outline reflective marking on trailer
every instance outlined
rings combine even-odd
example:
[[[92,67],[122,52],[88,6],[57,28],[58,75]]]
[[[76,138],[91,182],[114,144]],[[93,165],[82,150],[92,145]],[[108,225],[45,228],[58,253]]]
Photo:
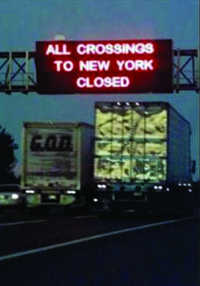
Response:
[[[48,220],[26,220],[28,221],[24,221],[12,222],[4,223],[0,223],[0,226],[10,226],[23,224],[38,223],[45,222]]]
[[[193,216],[191,217],[186,217],[188,218],[170,220],[162,222],[150,224],[139,226],[123,229],[106,233],[99,234],[88,237],[78,239],[61,243],[38,248],[25,251],[2,256],[0,256],[0,262],[3,261],[15,258],[33,254],[49,251],[50,250],[68,246],[85,242],[92,240],[111,236],[129,232],[158,226],[168,224],[175,223],[183,221],[190,220],[196,218]]]

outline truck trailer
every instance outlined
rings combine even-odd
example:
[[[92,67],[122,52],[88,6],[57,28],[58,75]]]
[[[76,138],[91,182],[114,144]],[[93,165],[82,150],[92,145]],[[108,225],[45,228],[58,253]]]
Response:
[[[22,153],[23,159],[22,163],[21,186],[26,195],[26,201],[27,207],[32,207],[41,205],[68,206],[70,205],[79,206],[85,203],[85,193],[87,193],[91,185],[93,160],[93,142],[94,130],[93,126],[86,123],[46,122],[24,122],[23,126],[22,143]]]
[[[146,209],[165,206],[168,203],[175,206],[179,200],[179,205],[183,205],[188,195],[192,190],[191,158],[190,151],[190,144],[191,130],[190,123],[179,114],[170,104],[163,102],[95,102],[95,133],[94,164],[94,189],[91,199],[93,204],[98,208],[115,210],[119,208],[126,209]]]

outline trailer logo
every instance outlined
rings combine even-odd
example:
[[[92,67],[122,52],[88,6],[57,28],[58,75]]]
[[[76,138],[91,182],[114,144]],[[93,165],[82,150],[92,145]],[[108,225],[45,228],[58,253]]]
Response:
[[[68,135],[56,135],[52,134],[46,137],[42,137],[42,135],[36,135],[32,138],[30,146],[31,151],[36,152],[45,152],[43,151],[51,152],[68,151],[72,152],[73,150],[72,140],[72,136]]]

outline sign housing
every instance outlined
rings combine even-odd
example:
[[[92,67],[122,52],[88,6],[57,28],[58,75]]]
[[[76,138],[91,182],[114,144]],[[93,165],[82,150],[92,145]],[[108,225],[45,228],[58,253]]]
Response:
[[[170,93],[173,91],[172,80],[172,40],[146,40],[90,41],[46,41],[36,43],[36,66],[37,72],[38,92],[42,94],[61,94],[84,93]]]

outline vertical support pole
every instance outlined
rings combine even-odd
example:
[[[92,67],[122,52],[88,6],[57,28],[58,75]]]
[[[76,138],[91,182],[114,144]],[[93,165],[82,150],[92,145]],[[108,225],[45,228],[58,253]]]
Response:
[[[198,182],[199,180],[200,182],[200,0],[198,2],[198,37],[198,52],[197,69],[197,82],[198,94],[197,92],[198,100],[198,108],[197,117],[198,115],[197,122],[197,134],[196,138],[198,138],[197,142],[198,150],[198,158],[196,158],[197,162]]]
[[[12,52],[9,52],[8,59],[8,64],[5,76],[5,83],[7,87],[7,91],[6,91],[7,93],[11,93],[12,90],[11,81],[12,65]]]
[[[200,200],[199,202],[200,194],[199,196],[200,189],[199,191],[200,184],[199,186],[200,180],[200,0],[198,2],[197,16],[198,20],[197,24],[198,26],[197,30],[198,32],[198,43],[197,56],[196,75],[195,79],[197,87],[197,94],[196,92],[197,100],[197,121],[195,127],[194,134],[195,132],[195,145],[196,145],[198,149],[195,160],[196,160],[196,164],[197,182],[198,182],[195,187],[194,191],[197,192],[196,195],[196,205],[194,209],[194,216],[198,219],[200,219]],[[200,225],[199,227],[199,254],[199,268],[198,281],[200,284]]]
[[[11,91],[11,87],[12,89],[11,84],[11,80],[12,66],[12,52],[9,52],[9,67],[8,65],[9,70],[8,81],[9,79],[8,84],[9,91]]]
[[[198,100],[198,105],[197,117],[198,115],[197,121],[196,132],[197,132],[196,136],[197,140],[198,151],[196,161],[197,159],[198,165],[197,169],[198,175],[198,182],[200,181],[200,175],[199,177],[200,169],[200,0],[198,2],[198,16],[197,14],[198,20],[198,24],[197,22],[198,27],[197,32],[198,30],[198,53],[197,70],[197,82],[198,94],[197,92]],[[197,284],[200,285],[200,227],[199,220],[200,216],[199,197],[199,185],[198,183],[196,188],[195,187],[195,192],[198,192],[196,205],[195,208],[197,209],[194,209],[195,211],[194,215],[198,218],[197,240],[197,253],[195,258],[197,259]]]
[[[27,50],[25,53],[25,92],[28,92],[29,84],[29,76],[28,78],[29,72],[29,53]]]
[[[177,94],[180,90],[180,49],[177,49],[177,64],[176,77],[175,75],[176,81],[176,92]]]

